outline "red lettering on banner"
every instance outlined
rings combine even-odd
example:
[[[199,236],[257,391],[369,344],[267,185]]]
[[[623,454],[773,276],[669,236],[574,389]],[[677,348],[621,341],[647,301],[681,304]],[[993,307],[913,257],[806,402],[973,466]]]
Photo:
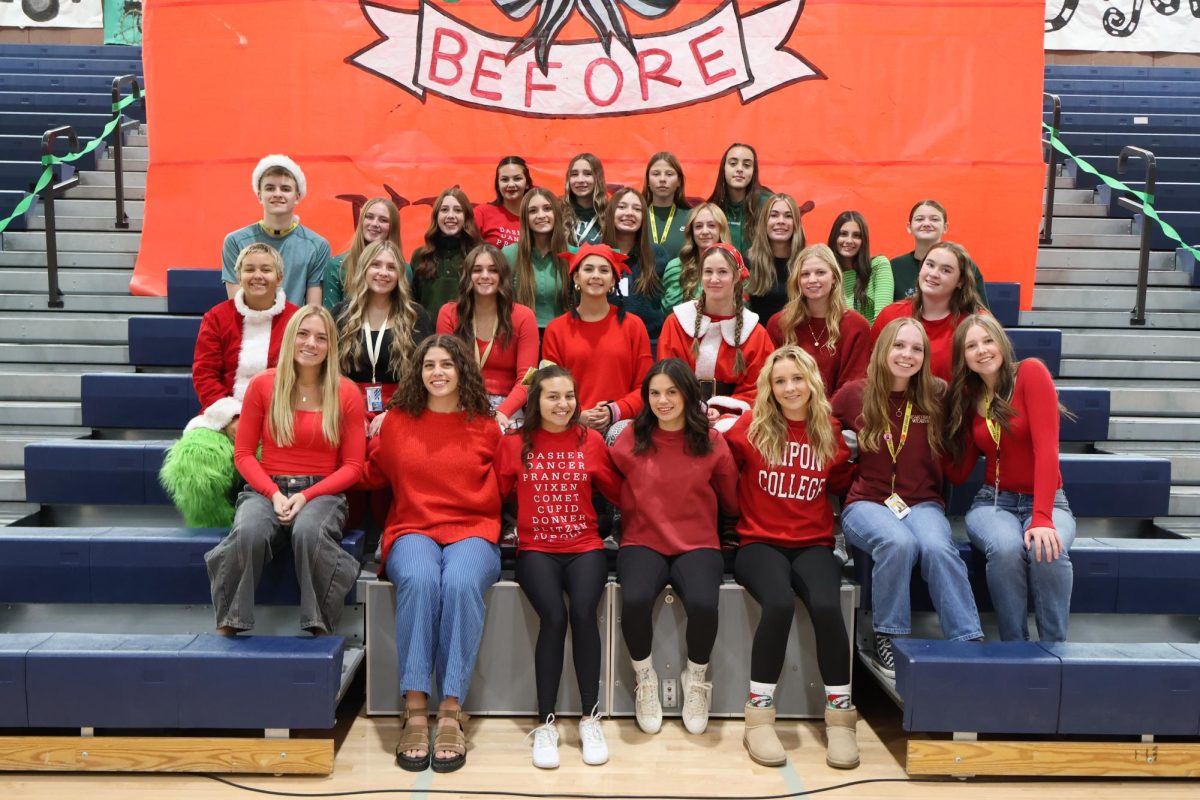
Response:
[[[638,52],[637,59],[639,81],[641,90],[641,97],[644,102],[649,100],[648,81],[655,80],[674,87],[679,87],[682,82],[678,79],[671,77],[667,73],[672,64],[672,56],[668,51],[657,48],[648,48]],[[647,69],[646,62],[651,55],[658,56],[662,59],[659,65],[653,69]]]
[[[499,73],[485,68],[484,62],[487,57],[503,62],[505,56],[501,53],[482,49],[478,54],[475,67],[475,74],[472,80],[470,91],[472,96],[493,101],[498,101],[502,99],[502,95],[498,92],[481,89],[479,85],[481,78],[490,78],[494,80],[500,80],[503,76]]]
[[[525,95],[524,104],[526,108],[532,108],[532,97],[534,91],[556,91],[557,85],[550,83],[533,83],[534,73],[537,68],[536,62],[530,61],[527,65],[526,69],[525,88]],[[549,71],[552,69],[562,68],[562,64],[558,62],[547,62],[545,71],[542,73],[548,77]]]
[[[463,77],[463,69],[461,62],[468,48],[465,38],[457,32],[450,29],[439,27],[435,31],[429,69],[429,80],[446,86],[453,86]],[[437,75],[438,61],[449,61],[454,68],[455,74],[452,79],[442,78]],[[459,47],[458,52],[454,53],[442,51],[443,39],[452,39]]]
[[[587,96],[594,105],[604,107],[611,105],[617,100],[623,87],[624,77],[619,66],[609,58],[602,57],[594,60],[587,67],[584,77],[584,88]],[[608,66],[617,80],[611,95],[607,100],[602,100],[593,92],[592,80],[595,69],[601,65]]]
[[[731,76],[735,75],[735,70],[730,68],[715,74],[709,73],[708,62],[721,58],[724,54],[724,50],[718,50],[705,54],[700,54],[700,45],[708,40],[720,35],[724,30],[724,26],[719,26],[690,40],[688,44],[705,85],[711,85]]]

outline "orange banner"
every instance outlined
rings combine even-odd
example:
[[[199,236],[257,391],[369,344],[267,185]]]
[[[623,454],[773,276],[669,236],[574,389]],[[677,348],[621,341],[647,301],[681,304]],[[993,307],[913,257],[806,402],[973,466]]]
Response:
[[[562,192],[567,158],[584,150],[601,156],[609,183],[640,186],[649,153],[670,149],[684,164],[688,196],[708,196],[721,155],[731,141],[751,142],[759,153],[761,183],[816,205],[803,221],[809,241],[824,241],[838,212],[857,208],[871,223],[872,251],[893,256],[913,249],[904,225],[909,208],[918,198],[938,198],[950,212],[948,237],[967,246],[989,280],[1020,280],[1024,307],[1031,302],[1044,174],[1039,135],[1042,83],[1042,0],[779,0],[769,3],[728,0],[408,0],[160,0],[145,7],[143,55],[149,94],[150,165],[143,239],[131,287],[136,294],[164,294],[168,267],[218,267],[224,234],[262,217],[247,178],[262,154],[286,153],[304,168],[309,192],[296,211],[340,253],[353,233],[352,198],[394,193],[402,199],[402,231],[407,251],[416,246],[429,223],[430,201],[446,186],[459,184],[475,202],[491,201],[494,164],[505,154],[523,155],[537,184]]]

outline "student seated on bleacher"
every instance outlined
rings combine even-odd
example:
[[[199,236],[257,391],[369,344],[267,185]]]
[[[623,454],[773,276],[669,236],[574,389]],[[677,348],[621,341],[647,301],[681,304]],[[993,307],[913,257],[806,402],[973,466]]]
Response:
[[[1028,601],[1031,596],[1040,641],[1066,641],[1073,572],[1068,553],[1075,535],[1075,521],[1063,491],[1059,462],[1059,416],[1064,413],[1048,368],[1038,359],[1015,360],[1011,341],[995,318],[980,314],[968,317],[958,326],[953,343],[954,372],[949,392],[948,437],[949,452],[958,462],[950,479],[959,482],[966,478],[982,453],[986,458],[986,478],[966,516],[966,530],[973,545],[987,556],[987,582],[1003,640],[1028,640]]]
[[[295,206],[307,192],[305,176],[298,165],[285,155],[275,154],[263,157],[252,173],[252,186],[263,208],[263,218],[226,236],[222,250],[222,275],[229,297],[233,297],[238,288],[235,265],[238,254],[246,245],[257,242],[271,245],[281,253],[285,267],[283,288],[288,300],[296,305],[321,304],[323,276],[331,253],[328,241],[302,224],[294,213]]]
[[[298,308],[286,299],[280,286],[284,274],[282,256],[268,244],[253,243],[240,250],[234,267],[240,285],[233,298],[210,309],[203,317],[195,346],[192,379],[202,412],[187,424],[182,439],[169,449],[159,478],[184,517],[187,527],[229,527],[235,513],[229,496],[236,474],[233,465],[233,446],[243,399],[250,380],[264,370],[276,366],[286,325]]]
[[[948,215],[942,204],[935,200],[928,199],[919,201],[912,207],[906,228],[914,240],[914,250],[891,259],[894,301],[898,301],[914,297],[918,290],[917,284],[920,270],[931,247],[942,241],[948,228]],[[984,308],[989,307],[984,279],[976,264],[970,260],[969,268],[973,275],[980,300]]]
[[[359,563],[339,545],[346,513],[344,491],[358,482],[362,475],[365,444],[363,405],[358,390],[338,369],[336,328],[329,312],[318,306],[306,306],[294,314],[283,335],[279,366],[254,377],[247,388],[235,448],[235,465],[248,483],[239,497],[234,522],[226,538],[205,555],[219,634],[231,635],[254,627],[254,587],[265,563],[291,542],[301,599],[301,628],[319,635],[336,630],[345,597],[359,574]],[[261,462],[255,457],[261,444]]]

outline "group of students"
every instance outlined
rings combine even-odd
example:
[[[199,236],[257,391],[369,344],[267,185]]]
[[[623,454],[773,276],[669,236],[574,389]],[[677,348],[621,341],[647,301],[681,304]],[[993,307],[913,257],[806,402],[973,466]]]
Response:
[[[230,634],[253,627],[253,589],[263,564],[290,541],[301,582],[301,627],[317,634],[332,632],[359,565],[338,544],[356,495],[384,516],[380,569],[396,587],[396,644],[405,708],[396,762],[405,769],[457,770],[467,758],[463,711],[484,623],[484,592],[499,577],[502,504],[515,508],[516,578],[541,621],[533,659],[540,721],[533,733],[533,764],[547,769],[559,765],[555,709],[568,627],[583,708],[579,731],[584,763],[604,764],[610,755],[597,714],[601,648],[595,612],[609,574],[597,514],[605,500],[621,511],[617,575],[623,591],[622,631],[636,672],[636,722],[648,734],[660,730],[662,711],[651,653],[651,609],[666,584],[678,592],[687,613],[687,664],[681,676],[683,723],[692,734],[706,730],[710,690],[708,667],[717,629],[717,594],[729,555],[735,578],[762,607],[752,647],[743,744],[758,764],[782,765],[787,755],[774,730],[774,701],[797,595],[810,612],[826,699],[827,762],[842,769],[858,766],[848,635],[840,612],[841,561],[835,556],[835,497],[846,539],[873,556],[874,659],[881,671],[892,671],[891,641],[911,632],[908,582],[919,563],[948,640],[982,639],[978,613],[944,513],[943,482],[964,480],[982,454],[987,477],[966,518],[967,534],[987,556],[987,579],[1003,639],[1026,639],[1030,598],[1041,640],[1064,640],[1071,585],[1068,551],[1075,531],[1058,468],[1059,405],[1053,382],[1041,361],[1015,361],[1010,340],[982,303],[969,255],[955,243],[930,241],[914,280],[914,296],[880,307],[873,324],[853,308],[840,243],[803,247],[786,258],[785,303],[764,325],[752,309],[754,273],[736,243],[716,237],[689,239],[696,278],[664,317],[654,359],[648,326],[635,310],[637,247],[587,242],[593,230],[576,214],[577,243],[562,250],[565,311],[541,324],[535,296],[543,283],[519,266],[543,237],[562,243],[554,195],[523,193],[514,260],[492,243],[473,243],[450,275],[418,249],[410,281],[388,225],[366,205],[360,232],[384,233],[342,259],[341,299],[331,314],[309,293],[302,308],[284,297],[292,265],[281,251],[259,242],[243,245],[232,264],[232,298],[205,314],[193,374],[204,411],[188,428],[232,441],[232,460],[244,481],[228,536],[206,556],[219,631]],[[267,212],[281,185],[303,190],[303,177],[270,162],[254,173]],[[472,227],[469,205],[448,190],[435,208],[435,226]],[[604,210],[603,236],[635,216],[617,192]],[[597,161],[586,174],[573,161],[567,188],[604,185]],[[519,193],[510,165],[501,164],[496,186],[501,205]],[[753,158],[725,168],[728,185],[757,172]],[[435,673],[441,697],[431,744],[428,700]],[[923,211],[913,233],[945,228]],[[741,224],[772,218],[743,208]],[[421,298],[442,298],[433,310]]]

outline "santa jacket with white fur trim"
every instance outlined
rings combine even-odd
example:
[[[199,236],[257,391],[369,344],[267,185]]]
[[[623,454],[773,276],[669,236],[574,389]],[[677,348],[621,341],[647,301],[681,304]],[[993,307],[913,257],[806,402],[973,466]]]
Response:
[[[204,315],[195,348],[192,375],[194,387],[202,409],[201,414],[190,421],[185,430],[201,427],[222,431],[240,412],[245,390],[251,378],[276,364],[279,356],[284,329],[299,307],[287,301],[282,289],[278,290],[272,308],[264,310],[252,310],[244,303],[243,292],[240,288],[235,297],[215,306]]]
[[[741,347],[745,368],[741,375],[734,375],[737,341],[735,337],[736,317],[701,317],[699,357],[693,355],[693,334],[696,329],[697,301],[688,301],[675,307],[663,326],[658,345],[658,359],[678,357],[691,366],[700,380],[712,380],[735,385],[732,394],[713,397],[708,403],[726,414],[714,427],[726,431],[738,415],[751,409],[756,395],[756,383],[763,364],[775,348],[768,334],[759,323],[758,315],[747,309],[742,309]]]

